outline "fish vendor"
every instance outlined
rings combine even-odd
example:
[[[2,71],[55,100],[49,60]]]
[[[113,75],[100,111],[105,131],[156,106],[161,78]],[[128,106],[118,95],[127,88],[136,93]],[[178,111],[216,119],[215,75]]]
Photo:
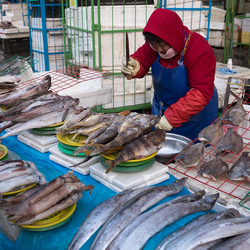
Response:
[[[145,42],[134,54],[130,55],[128,65],[124,59],[121,66],[121,71],[125,76],[132,75],[132,79],[145,77],[151,66],[154,90],[154,94],[151,113],[161,116],[160,122],[154,127],[162,129],[173,133],[182,135],[194,140],[202,129],[210,125],[218,116],[218,97],[216,88],[214,84],[214,79],[216,67],[216,59],[213,51],[206,39],[199,34],[188,29],[183,23],[180,17],[173,11],[166,9],[156,9],[150,17],[143,31]]]

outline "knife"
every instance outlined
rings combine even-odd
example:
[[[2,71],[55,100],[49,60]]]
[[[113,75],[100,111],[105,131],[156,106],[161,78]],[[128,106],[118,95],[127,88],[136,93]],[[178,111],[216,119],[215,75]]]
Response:
[[[130,55],[129,52],[129,41],[128,34],[126,31],[126,66],[128,66],[129,56]],[[132,75],[127,75],[127,79],[130,80],[132,79]]]

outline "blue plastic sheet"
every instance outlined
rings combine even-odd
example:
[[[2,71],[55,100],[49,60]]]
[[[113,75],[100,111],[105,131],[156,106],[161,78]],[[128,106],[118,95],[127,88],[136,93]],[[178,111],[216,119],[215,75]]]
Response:
[[[0,249],[36,250],[34,249],[40,250],[45,249],[62,250],[67,249],[67,247],[77,232],[78,229],[88,214],[100,203],[116,194],[116,193],[100,183],[88,175],[83,175],[76,172],[75,173],[84,184],[87,185],[91,184],[95,186],[91,195],[87,192],[84,192],[83,198],[77,202],[76,210],[70,220],[63,225],[52,230],[39,232],[35,231],[22,230],[16,242],[12,242],[2,234],[0,234]],[[33,161],[37,167],[45,176],[48,181],[50,181],[56,177],[69,171],[69,169],[49,160],[49,153],[41,153],[36,150],[17,140],[17,136],[12,136],[2,140],[2,144],[15,153],[23,160]],[[170,233],[174,231],[196,217],[204,213],[202,212],[187,216],[167,227],[148,241],[144,248],[146,250],[150,250],[154,249],[160,241]],[[165,199],[158,203],[157,205],[177,197],[178,196],[190,193],[185,187],[181,192]],[[81,249],[88,250],[96,234],[96,232],[83,246]],[[172,175],[169,179],[157,185],[167,185],[176,180]]]

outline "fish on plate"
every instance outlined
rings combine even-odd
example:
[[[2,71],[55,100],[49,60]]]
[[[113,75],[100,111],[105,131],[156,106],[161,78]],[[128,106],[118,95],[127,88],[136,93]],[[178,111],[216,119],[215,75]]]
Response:
[[[221,122],[220,120],[215,123],[207,127],[206,126],[203,130],[202,129],[198,135],[198,139],[201,141],[206,141],[211,144],[213,145],[217,145],[217,144],[221,139],[224,135],[224,133],[222,127]]]
[[[232,106],[225,111],[219,118],[219,119],[224,121],[228,121],[234,125],[238,125],[239,123],[243,121],[244,117],[245,117],[247,112],[246,111],[244,108],[243,103],[243,99],[241,98],[237,98],[237,102],[236,105]]]
[[[175,160],[180,162],[186,167],[197,166],[204,155],[205,147],[207,145],[207,141],[203,141],[189,146],[183,149],[175,158]]]
[[[216,149],[214,150],[215,154],[221,153],[224,149],[225,150],[238,154],[242,151],[243,147],[243,140],[241,136],[235,131],[234,131],[232,127],[230,129],[229,127],[226,133],[222,138],[217,145]]]
[[[216,180],[220,178],[225,174],[226,174],[229,168],[227,163],[219,156],[217,156],[207,162],[203,163],[199,168],[198,171],[198,175],[211,179]]]
[[[234,163],[230,169],[227,174],[230,180],[234,180],[236,181],[241,180],[245,180],[246,182],[250,182],[250,159],[249,154],[250,152],[242,152],[242,153],[238,160]]]
[[[134,159],[141,159],[145,158],[154,153],[160,150],[163,146],[165,142],[166,132],[165,130],[160,129],[158,130],[154,130],[149,133],[127,143],[114,160],[105,162],[111,166],[107,169],[106,173],[108,173],[114,169],[116,165],[120,164],[119,163]]]

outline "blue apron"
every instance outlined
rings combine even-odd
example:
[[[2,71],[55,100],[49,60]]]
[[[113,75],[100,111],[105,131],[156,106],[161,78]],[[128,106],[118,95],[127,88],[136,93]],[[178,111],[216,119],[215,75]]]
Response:
[[[170,69],[163,67],[159,62],[160,57],[158,54],[158,57],[151,67],[152,71],[152,75],[154,87],[154,95],[151,113],[162,116],[167,108],[171,105],[177,102],[180,98],[185,96],[190,89],[188,78],[187,69],[183,63],[183,52],[177,67]],[[216,87],[214,87],[213,97],[203,110],[196,114],[192,116],[187,122],[183,123],[180,127],[172,129],[172,130],[168,132],[172,133],[179,134],[187,137],[193,140],[197,137],[199,132],[204,128],[212,124],[218,116],[218,96]],[[186,35],[185,38],[185,49],[187,44],[186,41]]]

